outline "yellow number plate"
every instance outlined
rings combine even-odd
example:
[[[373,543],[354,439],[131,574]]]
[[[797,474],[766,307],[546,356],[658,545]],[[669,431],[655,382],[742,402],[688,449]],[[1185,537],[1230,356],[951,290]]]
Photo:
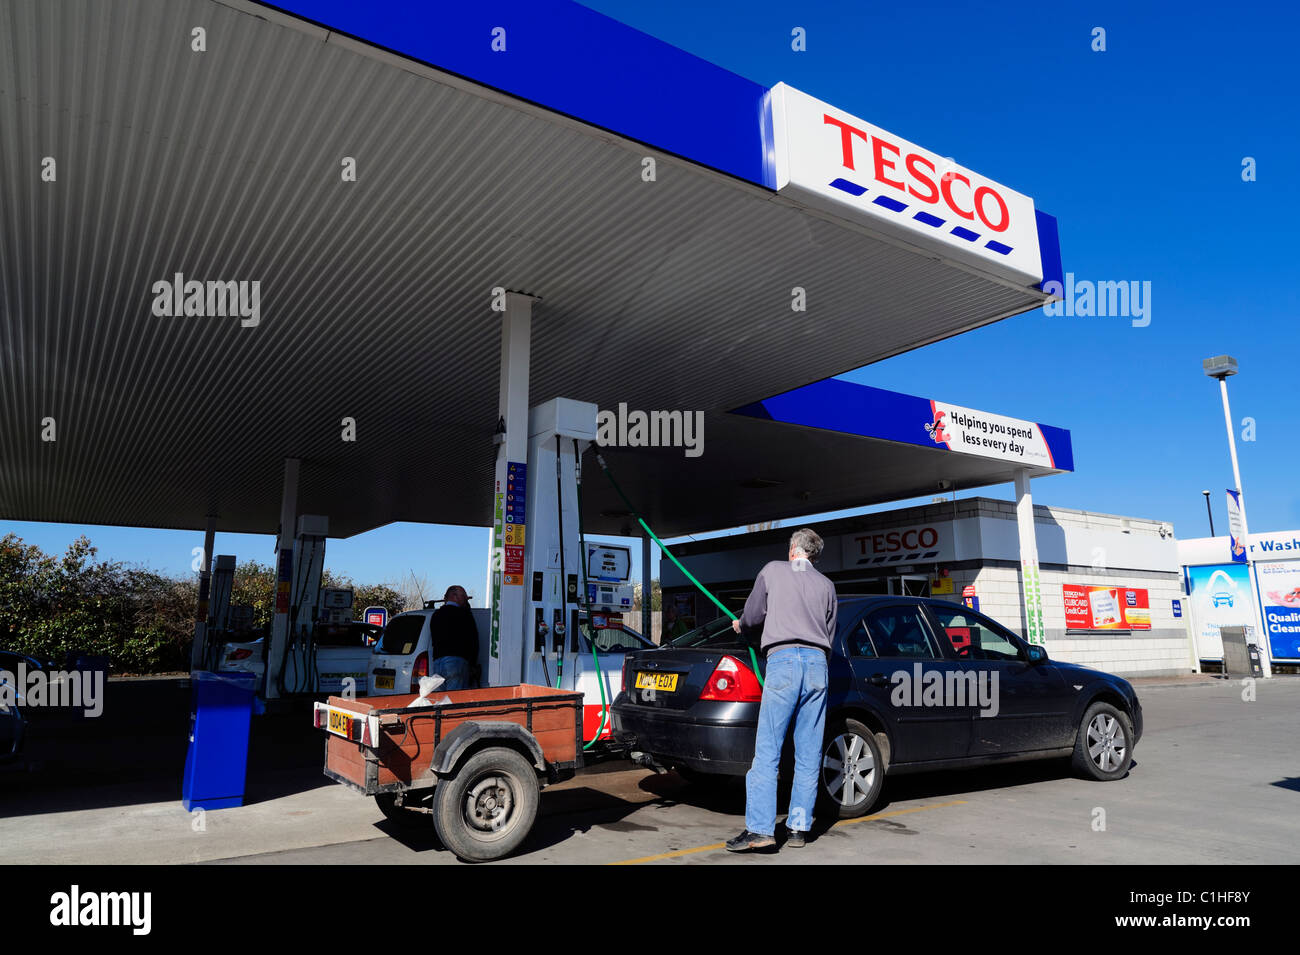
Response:
[[[336,710],[329,710],[328,731],[351,739],[352,718]]]
[[[375,676],[375,685],[377,689],[394,689],[394,677],[390,676]]]
[[[635,688],[660,690],[668,692],[675,692],[678,678],[678,674],[664,673],[654,673],[638,672],[635,681]]]

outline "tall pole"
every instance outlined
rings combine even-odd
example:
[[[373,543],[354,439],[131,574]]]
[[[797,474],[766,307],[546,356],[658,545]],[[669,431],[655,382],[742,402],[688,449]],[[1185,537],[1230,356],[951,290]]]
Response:
[[[1242,545],[1246,548],[1246,563],[1251,591],[1250,595],[1254,624],[1262,671],[1265,677],[1271,677],[1270,650],[1267,644],[1267,634],[1263,627],[1261,610],[1258,599],[1258,589],[1255,585],[1255,573],[1250,554],[1247,514],[1233,427],[1233,421],[1230,409],[1225,375],[1220,375],[1219,380],[1226,427],[1241,520]]]
[[[1207,516],[1209,521],[1210,535],[1211,538],[1215,537],[1212,513],[1210,502],[1210,490],[1203,490],[1202,492],[1204,496],[1207,509]]]

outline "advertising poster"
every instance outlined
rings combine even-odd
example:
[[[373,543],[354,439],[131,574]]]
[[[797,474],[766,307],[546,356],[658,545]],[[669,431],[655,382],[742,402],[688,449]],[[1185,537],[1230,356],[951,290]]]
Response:
[[[1151,630],[1148,590],[1144,589],[1097,585],[1080,585],[1066,584],[1062,586],[1067,630]]]
[[[1254,627],[1253,599],[1247,564],[1228,563],[1217,565],[1194,566],[1187,568],[1191,591],[1189,602],[1196,628],[1199,656],[1203,659],[1222,659],[1221,627],[1228,626]]]
[[[1226,504],[1229,522],[1230,560],[1237,562],[1247,562],[1243,528],[1244,523],[1241,512],[1239,493],[1228,488]]]
[[[1256,562],[1255,570],[1263,611],[1263,621],[1272,658],[1276,660],[1300,660],[1300,561]]]

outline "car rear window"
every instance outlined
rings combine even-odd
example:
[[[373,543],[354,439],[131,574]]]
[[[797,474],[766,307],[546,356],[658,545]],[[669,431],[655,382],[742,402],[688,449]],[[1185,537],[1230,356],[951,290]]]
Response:
[[[733,631],[730,619],[723,617],[714,620],[686,633],[667,644],[674,647],[744,648],[751,646],[758,648],[761,643],[762,627],[754,628],[743,636]]]
[[[879,657],[894,658],[936,659],[940,656],[937,645],[931,635],[918,608],[902,606],[881,609],[869,615],[866,621]]]
[[[425,619],[422,614],[395,616],[385,628],[381,639],[376,648],[376,652],[383,654],[408,655],[414,652],[418,643]]]

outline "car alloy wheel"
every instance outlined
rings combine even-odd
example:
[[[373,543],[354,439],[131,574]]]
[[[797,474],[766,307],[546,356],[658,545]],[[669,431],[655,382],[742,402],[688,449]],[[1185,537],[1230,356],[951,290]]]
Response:
[[[870,731],[855,720],[847,720],[831,731],[824,747],[821,768],[821,786],[824,796],[838,811],[841,819],[862,815],[874,804],[881,788],[883,772],[878,747]]]
[[[1087,734],[1087,744],[1089,757],[1102,773],[1112,773],[1124,763],[1127,752],[1127,742],[1123,727],[1117,718],[1105,712],[1097,713],[1088,725]]]
[[[1128,715],[1114,704],[1104,701],[1094,701],[1081,719],[1076,736],[1072,761],[1076,772],[1085,777],[1100,781],[1112,781],[1122,778],[1132,765],[1133,733]]]

